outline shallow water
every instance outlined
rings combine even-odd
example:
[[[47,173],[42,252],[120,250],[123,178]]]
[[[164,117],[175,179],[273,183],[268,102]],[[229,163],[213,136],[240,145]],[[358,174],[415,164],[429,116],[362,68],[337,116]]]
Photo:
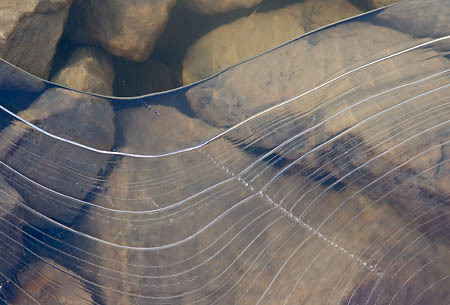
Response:
[[[449,95],[450,6],[446,0],[410,1],[352,19],[306,35],[195,84],[167,92],[123,100],[75,91],[35,78],[1,60],[0,64],[0,203],[0,262],[0,302],[18,304],[106,304],[448,304],[450,300],[450,112]]]

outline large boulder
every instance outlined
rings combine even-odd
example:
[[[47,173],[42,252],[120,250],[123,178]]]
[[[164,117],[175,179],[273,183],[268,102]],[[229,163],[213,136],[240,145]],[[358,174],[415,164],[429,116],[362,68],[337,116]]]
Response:
[[[444,52],[440,52],[441,43],[430,44],[425,51],[416,48],[418,42],[402,32],[368,23],[350,22],[309,36],[235,67],[216,77],[190,88],[187,96],[195,113],[215,127],[232,128],[226,135],[232,142],[244,147],[259,147],[261,152],[269,152],[265,157],[275,168],[284,168],[277,175],[278,179],[258,175],[242,178],[246,181],[259,181],[260,185],[275,202],[283,202],[294,216],[299,215],[304,222],[331,236],[342,223],[339,219],[351,219],[356,216],[353,197],[363,194],[371,200],[383,202],[403,219],[411,220],[412,214],[419,233],[433,232],[434,238],[442,240],[450,231],[449,204],[446,198],[450,181],[448,160],[448,108],[445,103],[448,95],[447,76],[442,74],[450,64]],[[341,201],[349,211],[350,218],[336,206],[337,211],[327,210],[337,193],[350,188],[355,188],[355,195]],[[307,176],[308,182],[285,183],[277,182],[285,175]],[[424,213],[414,214],[425,207],[430,207]]]
[[[13,169],[11,173],[14,178],[11,183],[26,201],[33,211],[28,210],[35,224],[46,226],[50,224],[44,217],[50,217],[58,222],[70,223],[77,217],[79,210],[83,204],[80,200],[85,198],[95,187],[98,175],[102,176],[101,172],[105,171],[110,156],[102,154],[96,154],[89,150],[60,140],[72,141],[95,149],[110,150],[114,144],[114,115],[111,105],[103,99],[59,88],[53,88],[46,91],[27,109],[18,113],[21,118],[41,129],[41,131],[28,125],[14,121],[1,132],[0,157],[3,162]],[[30,191],[30,188],[38,187],[39,191]]]
[[[188,84],[210,76],[237,63],[266,51],[299,36],[308,31],[335,21],[361,13],[357,8],[345,0],[335,1],[322,0],[320,1],[307,1],[280,9],[264,13],[256,13],[228,24],[218,27],[194,43],[188,50],[183,63],[183,70],[182,74],[183,84]]]
[[[80,47],[75,50],[70,57],[67,63],[52,77],[51,81],[75,89],[109,96],[113,95],[113,89],[114,71],[113,62],[110,55],[99,49],[92,47]]]
[[[227,12],[235,9],[244,8],[251,8],[261,3],[261,0],[185,0],[184,4],[192,9],[197,12],[202,14],[213,15]]]
[[[56,46],[63,32],[64,26],[72,0],[57,0],[53,1],[47,0],[29,0],[23,1],[7,0],[0,3],[0,57],[29,72],[44,79],[48,77],[51,67],[53,56],[55,52]]]
[[[112,0],[99,1],[95,0],[75,0],[71,12],[67,29],[70,38],[76,42],[100,45],[112,55],[121,56],[133,61],[144,61],[152,52],[156,42],[158,40],[164,29],[168,19],[170,11],[175,3],[175,0],[134,0],[130,1]]]
[[[251,61],[238,65],[210,80],[193,87],[187,91],[186,95],[194,112],[213,126],[221,128],[237,124],[257,113],[281,102],[300,97],[308,92],[338,76],[343,71],[352,67],[357,67],[368,60],[375,60],[379,58],[396,52],[403,43],[411,45],[410,36],[388,28],[356,22],[351,24],[330,29],[291,43],[283,47],[256,58]],[[341,86],[345,85],[349,87],[358,85],[362,79],[375,86],[375,79],[377,84],[387,86],[387,78],[381,80],[378,76],[379,70],[365,69],[348,77],[340,77],[338,81]],[[270,139],[281,140],[279,130],[295,134],[297,130],[281,129],[277,128],[267,135],[258,143],[266,147],[273,147],[276,143]],[[407,55],[387,61],[382,69],[391,69],[398,72],[400,67],[404,67],[411,58]],[[295,112],[308,111],[314,109],[314,99],[301,102],[288,103],[286,107]],[[338,121],[343,124],[339,128],[352,125],[357,120],[350,115]],[[444,62],[442,58],[436,57],[431,62],[427,69],[431,71]],[[311,117],[311,122],[304,121],[302,125],[297,126],[302,128],[308,124],[313,124],[319,114],[322,118],[324,113],[318,113],[315,117]],[[369,43],[355,39],[355,35],[369,37]],[[387,77],[397,81],[398,73],[390,73]],[[383,51],[376,53],[372,52],[374,44]],[[350,35],[344,37],[341,31],[345,28]],[[251,128],[252,122],[238,129]],[[416,75],[420,75],[423,71],[412,72]],[[338,111],[337,105],[334,107],[333,112]],[[349,48],[355,52],[348,52]],[[424,59],[429,55],[424,54]]]

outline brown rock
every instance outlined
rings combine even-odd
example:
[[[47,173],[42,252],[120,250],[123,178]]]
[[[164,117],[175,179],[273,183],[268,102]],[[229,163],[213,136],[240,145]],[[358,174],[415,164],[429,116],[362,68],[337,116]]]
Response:
[[[110,96],[113,95],[113,87],[114,71],[112,59],[108,54],[101,50],[93,47],[80,47],[73,52],[65,66],[60,69],[52,78],[51,81],[74,89]]]
[[[291,43],[245,63],[238,65],[210,80],[193,87],[186,94],[192,108],[198,116],[217,127],[231,126],[236,124],[266,108],[295,97],[331,79],[346,67],[354,67],[371,56],[375,58],[390,53],[388,48],[396,41],[410,41],[408,36],[387,28],[356,23],[349,26],[343,25],[338,29],[331,29]],[[359,36],[370,35],[372,43],[380,45],[380,49],[386,49],[383,54],[371,55],[370,44],[361,44],[354,36],[342,37],[343,29],[354,32],[360,31]],[[303,103],[290,103],[295,107],[312,107],[315,105]],[[359,52],[348,52],[349,48],[359,50]],[[379,39],[384,37],[392,37],[392,39]],[[344,78],[346,82],[351,78]],[[369,79],[375,76],[368,75]]]
[[[449,212],[449,113],[448,60],[432,46],[389,58],[383,58],[418,44],[410,36],[370,23],[351,22],[321,32],[319,37],[312,35],[232,69],[218,77],[190,88],[187,94],[199,117],[213,126],[227,128],[270,106],[278,106],[204,146],[185,152],[160,156],[123,156],[91,202],[89,213],[77,224],[75,238],[63,249],[75,258],[77,268],[96,293],[96,301],[106,304],[277,304],[295,305],[350,304],[413,305],[444,304],[450,299]],[[170,152],[193,145],[218,132],[197,119],[190,118],[171,108],[133,100],[143,106],[118,111],[117,118],[124,152],[147,154]],[[53,285],[48,285],[44,277],[26,276],[43,289],[26,288],[40,302],[52,304],[50,297],[59,297],[56,287],[65,287],[66,280],[50,274]],[[93,165],[97,160],[73,153],[63,163],[51,158],[46,166],[54,165],[59,170],[78,163]],[[79,290],[74,297],[71,288],[82,285],[71,278],[68,290],[71,301],[90,304],[90,297]],[[172,92],[175,99],[182,98],[183,90]],[[70,118],[62,116],[60,124],[67,124]],[[1,133],[2,142],[10,143],[10,139]],[[36,273],[48,275],[42,267]],[[30,191],[40,190],[35,184]],[[279,104],[292,98],[291,103]]]
[[[15,305],[22,305],[35,303],[53,305],[83,305],[94,304],[91,297],[75,274],[63,267],[50,260],[46,262],[40,261],[30,266],[28,270],[18,275],[18,281],[22,288],[10,304]]]
[[[162,33],[169,17],[169,13],[175,3],[175,0],[157,0],[153,1],[141,0],[126,1],[116,0],[97,1],[95,0],[75,0],[72,8],[68,26],[68,33],[71,39],[76,42],[86,43],[100,45],[112,55],[121,56],[133,61],[143,62],[152,52],[156,42]]]
[[[166,91],[174,88],[175,86],[174,75],[168,66],[160,62],[151,60],[148,60],[143,63],[137,63],[126,61],[117,61],[116,65],[115,92],[115,96],[138,96],[156,92]]]
[[[107,165],[109,156],[93,152],[48,136],[38,130],[17,122],[4,129],[0,135],[3,140],[0,149],[0,154],[2,161],[12,168],[14,187],[37,213],[33,213],[37,222],[42,225],[50,224],[39,213],[57,220],[69,223],[77,216],[80,207],[83,203],[75,199],[83,199],[95,186],[99,172],[104,171]],[[27,109],[17,114],[22,118],[53,135],[59,137],[98,149],[110,150],[114,142],[114,132],[113,113],[112,108],[108,102],[99,98],[63,89],[48,89]],[[29,192],[30,187],[40,189],[35,192]],[[62,197],[61,194],[74,198]]]
[[[168,249],[164,254],[150,250],[140,250],[117,246],[124,245],[135,247],[150,247],[168,244],[178,239],[187,237],[227,205],[224,198],[223,206],[217,206],[210,209],[201,209],[202,204],[192,208],[192,214],[167,214],[163,212],[165,221],[155,222],[146,220],[150,214],[131,214],[118,212],[121,216],[117,218],[117,213],[91,209],[92,214],[85,218],[80,226],[84,232],[115,244],[114,246],[99,242],[86,241],[80,237],[79,244],[86,245],[89,253],[96,254],[85,258],[94,263],[80,269],[90,270],[87,276],[102,289],[102,300],[108,304],[134,304],[150,301],[146,298],[175,291],[177,287],[171,288],[164,285],[169,281],[154,278],[158,273],[147,266],[166,265],[180,257],[192,255],[196,249],[198,243],[194,240],[182,248]],[[224,172],[218,171],[215,165],[203,153],[196,151],[157,158],[139,158],[125,157],[120,161],[99,192],[95,200],[96,205],[120,211],[153,211],[158,214],[158,210],[172,210],[169,206],[204,188],[227,177]],[[130,153],[155,153],[170,152],[197,144],[216,132],[200,120],[187,117],[171,107],[153,105],[151,109],[140,108],[121,111],[118,115],[125,145],[117,150]],[[204,170],[205,160],[213,167],[206,174]],[[143,267],[137,269],[138,264]]]
[[[300,3],[299,8],[301,12],[302,20],[302,24],[306,32],[322,27],[341,20],[360,14],[362,12],[349,1],[347,0],[308,0]]]
[[[23,214],[23,210],[20,204],[23,204],[23,200],[19,194],[8,184],[3,176],[6,175],[4,167],[2,167],[0,177],[0,257],[0,275],[8,277],[10,272],[14,270],[21,257],[23,246],[22,242]]]
[[[372,292],[379,299],[388,300],[401,291],[392,304],[403,304],[403,300],[414,300],[430,283],[444,279],[449,270],[448,255],[450,247],[441,241],[436,243],[435,232],[430,229],[425,236],[421,231],[421,224],[396,212],[396,205],[380,197],[372,198],[361,192],[358,185],[328,190],[328,185],[294,171],[277,179],[269,189],[257,192],[282,168],[268,165],[269,160],[255,162],[260,156],[250,155],[221,137],[204,147],[183,154],[157,158],[123,158],[95,200],[98,205],[116,210],[116,212],[93,209],[80,228],[101,241],[89,241],[81,237],[75,244],[87,247],[82,269],[102,292],[97,295],[107,304],[150,303],[160,301],[183,304],[193,302],[232,304],[302,304],[317,305],[329,303],[338,304],[349,299],[353,305],[369,299]],[[156,144],[175,147],[173,143],[185,143],[181,136],[175,140],[146,137],[150,131],[139,135],[134,131],[146,123],[157,133],[171,123],[163,123],[160,130],[157,123],[129,109],[130,120],[124,125],[132,149],[138,142],[148,146],[148,151]],[[425,296],[435,301],[449,297],[447,281],[437,283]],[[295,200],[310,190],[311,195],[293,215],[288,212]],[[183,125],[176,112],[165,109],[168,117],[172,114],[177,126]],[[322,193],[326,193],[310,210],[306,205]],[[306,211],[305,219],[294,219],[300,211]],[[252,170],[239,176],[242,170],[252,165]],[[340,167],[341,163],[335,162],[329,168]],[[186,135],[193,130],[186,125]],[[330,216],[329,222],[319,224]]]
[[[327,303],[374,304],[379,300],[381,304],[402,304],[414,302],[416,297],[423,304],[449,298],[446,288],[450,226],[448,188],[450,182],[448,116],[447,98],[449,94],[447,74],[442,74],[450,64],[439,44],[430,44],[425,52],[421,49],[393,55],[418,45],[418,41],[401,32],[367,23],[351,22],[313,34],[227,71],[190,89],[186,94],[195,112],[213,126],[226,128],[238,124],[254,114],[258,116],[226,134],[231,141],[251,150],[251,146],[263,148],[261,154],[270,151],[263,159],[279,170],[275,176],[258,170],[250,171],[240,177],[268,197],[269,201],[289,212],[292,219],[298,219],[302,225],[325,236],[330,246],[338,248],[343,256],[355,261],[347,269],[355,284],[343,287],[342,296],[325,289],[320,292],[310,283],[318,280],[313,275],[299,283],[305,290],[292,290],[292,304],[322,304]],[[266,303],[282,303],[281,290],[292,282],[295,275],[288,276],[290,269],[286,267],[269,292]],[[334,257],[337,264],[326,277],[326,281],[340,283],[334,272],[346,262]],[[304,250],[292,261],[301,265]],[[328,253],[318,258],[317,262],[335,255]],[[429,284],[435,282],[436,286],[420,294]],[[262,112],[275,104],[279,106],[267,112]],[[315,265],[318,270],[330,262]],[[260,292],[266,287],[263,280]]]
[[[438,147],[447,140],[444,125],[428,133],[408,146],[398,144],[436,124],[443,123],[448,114],[444,111],[422,116],[424,100],[414,99],[404,106],[398,105],[399,100],[404,100],[446,84],[442,79],[420,85],[425,87],[408,86],[395,91],[396,97],[375,94],[402,84],[439,72],[450,63],[435,50],[430,50],[426,53],[412,52],[386,60],[370,69],[361,69],[344,77],[332,86],[316,87],[327,82],[338,71],[347,71],[345,65],[359,66],[358,62],[371,62],[370,47],[380,44],[375,48],[384,51],[376,54],[375,59],[403,50],[415,44],[414,40],[402,33],[382,27],[364,25],[360,30],[360,35],[374,39],[372,44],[360,44],[348,29],[348,40],[332,29],[322,33],[322,39],[316,40],[311,36],[312,46],[307,40],[299,41],[292,45],[292,54],[289,46],[264,56],[260,62],[253,60],[255,66],[243,64],[211,81],[213,88],[208,86],[207,82],[191,89],[187,94],[194,111],[214,126],[231,126],[277,103],[288,100],[312,89],[316,90],[294,100],[284,106],[252,120],[228,134],[235,141],[244,141],[268,150],[273,149],[290,139],[295,139],[288,146],[274,150],[285,159],[296,160],[306,154],[298,163],[307,173],[327,181],[337,181],[372,158],[376,159],[363,167],[366,179],[357,179],[363,185],[403,163],[425,147]],[[398,169],[396,177],[386,178],[385,187],[380,189],[380,193],[389,193],[388,199],[396,203],[399,210],[411,211],[419,207],[428,196],[433,198],[444,192],[449,179],[447,166],[442,164],[437,172],[430,171],[419,175],[428,166],[437,166],[447,153],[437,148],[416,162],[412,161]],[[426,103],[430,109],[441,107],[444,90],[440,90]],[[394,124],[405,112],[426,122],[415,126],[416,121],[406,120],[404,124]],[[360,129],[348,130],[379,112],[393,108],[365,124],[366,133]],[[429,203],[436,206],[435,211],[422,218],[423,222],[443,213],[438,207],[441,203],[430,198]],[[363,101],[371,96],[370,104],[354,105],[359,101]],[[309,150],[320,145],[325,146],[317,152]],[[220,89],[225,83],[233,85],[224,90]],[[289,119],[294,114],[300,115],[297,119]],[[271,116],[282,119],[278,122],[272,120]],[[417,173],[417,177],[410,177],[409,172]],[[268,69],[266,75],[262,69],[265,64]],[[264,75],[269,76],[264,80],[256,81]],[[238,77],[238,69],[246,77]],[[344,31],[346,26],[341,24],[340,30]],[[336,165],[337,160],[342,160],[340,166]],[[338,51],[342,42],[343,52]],[[330,140],[341,134],[335,141]],[[365,96],[357,96],[359,91]],[[448,231],[443,225],[443,233]],[[359,149],[351,150],[352,145]],[[347,52],[350,47],[354,52]],[[335,169],[342,168],[342,173]],[[384,135],[376,137],[377,133]]]
[[[202,14],[213,15],[227,12],[235,9],[244,8],[251,8],[261,3],[261,0],[185,0],[184,3],[189,7],[195,11]]]
[[[293,6],[267,13],[259,13],[253,14],[248,17],[240,19],[229,24],[218,27],[200,39],[192,46],[188,50],[183,63],[183,70],[182,74],[183,84],[188,84],[210,76],[228,67],[279,45],[304,33],[304,30],[300,22],[299,18],[298,6]]]
[[[299,36],[303,33],[342,19],[358,14],[360,11],[346,0],[338,1],[321,0],[316,2],[311,0],[266,13],[256,13],[215,29],[197,41],[194,45],[190,47],[183,62],[183,70],[182,74],[183,84],[188,84],[210,76],[235,64],[270,49]]]
[[[63,31],[64,25],[72,0],[59,0],[53,1],[47,0],[31,1],[29,0],[25,1],[5,0],[0,5],[0,57],[21,68],[28,72],[45,79],[47,78],[50,71],[53,57],[57,44]]]

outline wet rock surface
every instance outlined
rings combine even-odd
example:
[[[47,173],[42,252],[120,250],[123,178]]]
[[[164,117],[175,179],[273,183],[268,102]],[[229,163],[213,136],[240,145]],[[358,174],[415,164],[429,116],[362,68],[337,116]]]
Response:
[[[96,1],[74,0],[69,21],[69,26],[68,35],[74,42],[88,43],[100,46],[107,50],[110,54],[123,57],[133,61],[141,62],[148,58],[152,52],[156,42],[163,31],[168,19],[169,13],[176,0],[157,0],[153,1],[139,0],[128,1],[124,2],[119,0]]]
[[[186,6],[195,11],[203,14],[212,15],[223,13],[236,9],[243,8],[251,8],[259,4],[263,0],[221,0],[223,1],[217,0],[185,0],[184,2]]]
[[[114,68],[111,56],[100,49],[98,49],[91,47],[80,47],[75,50],[64,67],[63,67],[52,77],[51,81],[74,89],[111,96],[113,92]]]
[[[56,46],[62,34],[65,21],[67,17],[72,0],[62,0],[52,1],[48,0],[32,1],[23,1],[7,0],[0,3],[0,57],[32,74],[46,79],[50,71],[53,57]]]

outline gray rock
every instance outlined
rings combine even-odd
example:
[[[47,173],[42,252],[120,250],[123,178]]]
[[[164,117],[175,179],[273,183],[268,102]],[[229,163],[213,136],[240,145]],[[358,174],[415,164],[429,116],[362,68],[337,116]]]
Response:
[[[92,47],[80,47],[75,50],[64,67],[63,67],[52,77],[51,81],[65,86],[79,90],[111,96],[113,92],[114,66],[110,55],[99,49]]]
[[[72,0],[27,0],[23,1],[9,0],[4,0],[0,5],[0,57],[23,69],[28,72],[45,79],[49,74],[55,49],[62,33],[64,25]]]
[[[72,8],[67,30],[70,38],[76,42],[100,45],[111,54],[124,57],[133,61],[144,61],[152,52],[156,42],[158,40],[164,29],[168,19],[170,11],[175,3],[175,0],[134,0],[130,1],[114,0],[96,1],[98,0],[75,0]]]
[[[108,155],[100,154],[51,138],[40,131],[20,123],[8,125],[0,135],[3,140],[0,146],[0,156],[3,162],[14,169],[15,177],[13,185],[35,212],[31,213],[35,224],[42,225],[50,224],[39,213],[63,222],[70,223],[77,216],[82,203],[75,199],[84,199],[89,192],[94,188],[100,172],[104,171],[109,159]],[[27,109],[17,114],[22,118],[53,135],[98,149],[110,150],[114,143],[114,135],[115,129],[113,121],[114,114],[112,108],[108,102],[100,98],[63,89],[48,89]],[[30,192],[28,188],[32,185],[38,188],[40,192]]]
[[[222,26],[212,31],[200,39],[190,47],[183,62],[183,70],[182,74],[183,84],[188,84],[210,76],[230,66],[268,50],[299,36],[305,32],[341,19],[360,13],[358,9],[345,0],[335,1],[323,0],[319,1],[307,1],[277,10],[265,13],[257,13]]]
[[[23,201],[20,195],[5,181],[3,167],[0,176],[0,226],[0,275],[8,276],[8,273],[14,270],[21,257],[23,245],[22,244],[23,210],[20,205]]]
[[[186,5],[195,11],[202,14],[213,15],[227,12],[235,9],[244,8],[251,8],[261,3],[261,0],[184,0],[184,4]]]

